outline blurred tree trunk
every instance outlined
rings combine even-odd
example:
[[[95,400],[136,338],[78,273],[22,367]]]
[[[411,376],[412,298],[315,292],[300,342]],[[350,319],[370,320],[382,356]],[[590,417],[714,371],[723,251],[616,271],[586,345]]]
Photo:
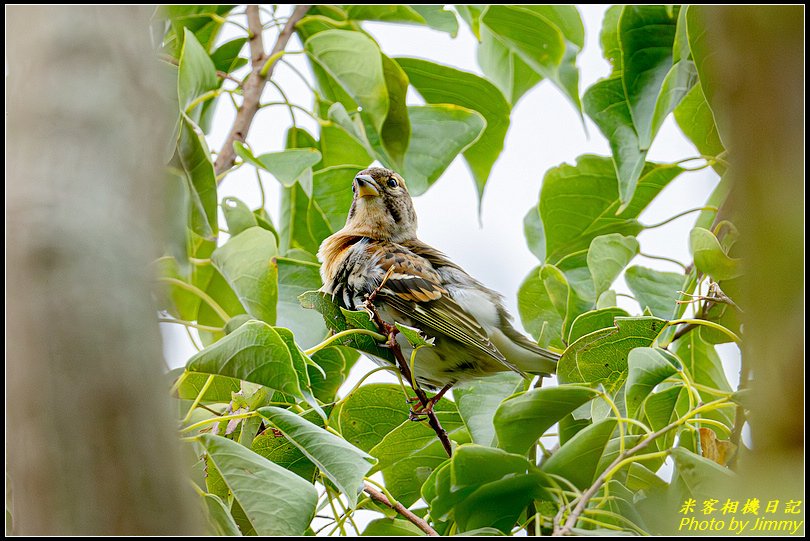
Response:
[[[804,6],[739,6],[703,8],[711,57],[706,62],[715,82],[715,95],[711,105],[717,115],[718,126],[730,152],[734,185],[731,203],[741,232],[740,243],[746,267],[743,290],[744,330],[743,359],[753,372],[751,421],[754,455],[739,467],[750,493],[744,496],[762,499],[801,500],[803,495],[804,413],[804,198],[805,182],[804,159]]]
[[[13,534],[195,534],[200,530],[172,421],[162,358],[160,334],[150,296],[149,261],[156,256],[160,217],[163,161],[171,121],[149,37],[150,7],[26,7],[6,8],[7,114],[7,428],[7,474],[11,483]]]

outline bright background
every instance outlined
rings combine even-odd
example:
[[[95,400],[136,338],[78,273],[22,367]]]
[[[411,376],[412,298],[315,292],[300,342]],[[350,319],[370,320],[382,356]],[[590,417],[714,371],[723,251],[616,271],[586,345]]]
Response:
[[[525,94],[513,109],[503,152],[494,166],[486,186],[479,223],[475,185],[463,159],[459,156],[428,192],[414,200],[419,220],[419,238],[441,250],[478,280],[505,295],[508,309],[517,317],[517,292],[526,275],[539,263],[526,246],[522,221],[529,208],[536,204],[545,171],[564,162],[573,164],[577,156],[588,153],[610,156],[609,144],[591,121],[586,118],[587,133],[572,105],[551,83],[544,81]],[[364,22],[363,27],[376,39],[386,55],[420,57],[483,75],[476,61],[477,41],[461,19],[457,38],[425,27],[388,23]],[[712,169],[682,174],[672,182],[640,216],[641,223],[655,224],[683,211],[702,206],[719,179]],[[585,46],[578,58],[580,73],[580,93],[611,71],[601,54],[599,36],[606,5],[578,6],[585,26]],[[692,214],[659,228],[643,231],[639,236],[642,253],[670,257],[687,264],[691,261],[687,238],[698,214]],[[255,154],[283,150],[286,130],[290,125],[290,112],[284,105],[262,108],[254,120],[247,140]],[[690,142],[684,138],[671,115],[660,130],[647,156],[649,161],[670,162],[700,155]],[[254,209],[260,205],[260,195],[254,170],[246,167],[229,174],[219,187],[219,197],[236,196]],[[165,357],[169,368],[182,366],[196,350],[182,326],[162,324]],[[278,63],[272,78],[284,89],[291,102],[311,108],[311,91],[288,65]],[[236,113],[225,95],[220,99],[208,143],[211,149],[220,149]],[[736,387],[739,377],[739,350],[732,344],[717,346],[731,384]],[[268,213],[276,220],[279,213],[280,191],[278,182],[266,175],[263,179]],[[362,357],[355,365],[342,390],[350,389],[374,365]],[[631,263],[676,273],[683,270],[673,263],[639,256]],[[305,56],[292,53],[285,58],[311,80]],[[303,112],[295,111],[297,124],[317,135],[317,124]],[[244,35],[243,29],[227,24],[220,35],[220,43]],[[618,304],[632,313],[641,313],[633,299],[619,296]],[[279,101],[279,92],[267,84],[262,102]],[[366,382],[396,380],[385,371],[373,374]],[[422,99],[410,88],[407,104],[422,104]],[[630,293],[621,277],[613,286],[618,293]],[[294,35],[286,49],[297,52],[303,48]],[[273,31],[265,32],[265,50],[270,48],[275,38]],[[290,10],[290,6],[281,6],[279,16]],[[346,190],[350,189],[352,178],[346,178]]]

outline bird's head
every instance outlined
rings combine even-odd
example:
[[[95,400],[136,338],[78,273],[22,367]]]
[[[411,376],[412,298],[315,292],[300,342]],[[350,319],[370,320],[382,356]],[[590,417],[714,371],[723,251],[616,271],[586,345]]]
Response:
[[[352,184],[353,200],[344,229],[356,234],[376,239],[400,242],[416,238],[417,220],[411,197],[401,176],[390,169],[373,167],[360,171],[355,177]]]

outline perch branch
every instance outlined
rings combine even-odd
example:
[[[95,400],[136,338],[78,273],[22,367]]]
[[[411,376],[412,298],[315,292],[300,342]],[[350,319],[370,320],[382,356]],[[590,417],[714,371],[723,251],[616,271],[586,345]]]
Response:
[[[424,520],[413,513],[398,502],[393,503],[383,494],[374,488],[369,483],[365,483],[364,491],[375,501],[396,511],[429,536],[438,536],[439,534]]]
[[[396,339],[398,328],[383,321],[372,302],[385,281],[384,279],[380,286],[373,292],[369,296],[365,303],[365,307],[371,314],[372,321],[376,324],[381,334],[388,336],[386,344],[394,356],[397,365],[404,379],[410,383],[427,416],[429,425],[435,432],[441,442],[448,457],[452,457],[452,446],[447,433],[442,427],[434,411],[428,407],[429,400],[425,392],[417,385],[413,385],[413,380],[408,362],[405,358]]]
[[[282,54],[294,30],[295,25],[308,11],[310,5],[300,5],[296,6],[280,33],[272,50],[269,55],[265,55],[262,34],[262,27],[258,5],[249,5],[246,10],[250,35],[249,43],[251,54],[251,71],[242,83],[243,93],[243,102],[237,113],[231,129],[217,157],[215,164],[215,171],[218,178],[234,164],[235,156],[233,145],[235,141],[244,142],[254,117],[259,109],[259,105],[262,92],[267,81],[272,75],[277,60]]]

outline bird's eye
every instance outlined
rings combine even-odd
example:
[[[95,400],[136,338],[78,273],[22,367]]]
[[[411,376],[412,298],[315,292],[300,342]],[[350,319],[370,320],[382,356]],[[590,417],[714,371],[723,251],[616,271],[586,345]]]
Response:
[[[398,186],[397,180],[393,177],[388,179],[387,184],[388,187],[394,188]]]

